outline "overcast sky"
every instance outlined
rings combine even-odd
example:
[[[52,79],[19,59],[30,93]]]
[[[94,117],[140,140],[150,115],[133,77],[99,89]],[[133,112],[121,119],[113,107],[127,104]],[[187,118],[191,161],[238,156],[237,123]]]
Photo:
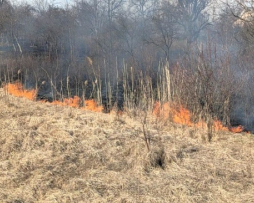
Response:
[[[74,3],[74,0],[45,0],[48,1],[50,3],[52,3],[56,5],[66,5],[67,3],[72,4],[70,3]],[[34,4],[35,1],[40,2],[43,0],[9,0],[14,3],[16,2],[21,3],[22,3],[26,2],[30,4]],[[229,1],[231,0],[212,0],[212,2],[222,2]]]
[[[8,0],[11,2],[15,4],[16,3],[20,4],[26,2],[29,4],[33,5],[34,3],[36,6],[36,1],[37,3],[37,4],[42,2],[43,1],[49,2],[51,4],[58,6],[63,6],[63,7],[68,4],[70,5],[74,4],[74,1],[76,0]],[[228,2],[230,4],[234,4],[232,3],[236,0],[212,0],[211,2],[219,8],[217,9],[220,9],[224,2]]]
[[[74,0],[43,0],[48,2],[51,4],[59,6],[64,6],[68,4],[73,4],[74,2]],[[10,0],[11,2],[15,4],[15,3],[20,4],[27,2],[27,3],[32,5],[37,3],[40,3],[42,0]]]

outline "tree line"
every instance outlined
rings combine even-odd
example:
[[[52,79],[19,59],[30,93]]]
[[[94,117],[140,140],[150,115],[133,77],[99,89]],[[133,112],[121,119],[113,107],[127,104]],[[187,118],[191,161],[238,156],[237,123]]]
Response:
[[[21,80],[27,88],[37,88],[41,97],[59,98],[64,96],[68,97],[75,95],[94,98],[111,108],[115,102],[132,100],[135,104],[143,100],[138,90],[144,91],[153,98],[151,102],[155,100],[173,100],[186,106],[199,117],[210,114],[212,118],[220,118],[226,125],[239,124],[254,127],[254,120],[249,112],[252,102],[254,89],[251,81],[253,76],[252,59],[254,39],[254,7],[252,2],[237,1],[233,4],[225,2],[221,3],[209,0],[76,0],[74,4],[60,7],[44,0],[31,5],[26,3],[18,5],[6,0],[1,0],[0,5],[0,53],[1,81],[10,81]],[[246,98],[245,103],[240,98]]]

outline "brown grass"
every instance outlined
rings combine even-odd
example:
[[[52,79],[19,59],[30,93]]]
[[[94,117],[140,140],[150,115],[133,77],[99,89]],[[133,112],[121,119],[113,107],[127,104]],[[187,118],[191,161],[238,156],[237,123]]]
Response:
[[[141,122],[125,116],[119,117],[112,115],[81,110],[68,107],[54,106],[5,95],[1,91],[0,102],[0,202],[25,203],[39,202],[43,203],[60,202],[66,203],[87,202],[183,202],[254,202],[254,154],[253,150],[254,138],[251,134],[235,134],[228,132],[217,133],[213,138],[213,142],[209,143],[205,140],[206,132],[192,128],[169,123],[156,122],[150,118],[148,131],[151,137],[151,152],[148,153],[143,139]]]

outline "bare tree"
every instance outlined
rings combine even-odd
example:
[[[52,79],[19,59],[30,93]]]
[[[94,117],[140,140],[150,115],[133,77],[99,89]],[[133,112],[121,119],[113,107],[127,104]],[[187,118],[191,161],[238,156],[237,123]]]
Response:
[[[152,21],[151,37],[148,40],[148,42],[153,44],[155,45],[164,52],[164,56],[169,59],[170,50],[173,43],[176,39],[177,31],[176,22],[173,15],[174,9],[173,5],[168,2],[163,2],[163,3],[157,11],[155,15],[153,16]]]
[[[178,2],[176,6],[175,18],[177,22],[182,30],[181,32],[182,36],[182,37],[186,39],[188,45],[196,41],[199,36],[201,31],[205,29],[209,24],[209,17],[205,10],[208,7],[210,0],[178,0]]]

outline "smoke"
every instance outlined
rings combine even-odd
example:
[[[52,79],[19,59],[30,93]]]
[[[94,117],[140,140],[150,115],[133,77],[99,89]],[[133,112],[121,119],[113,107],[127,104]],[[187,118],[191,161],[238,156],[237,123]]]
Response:
[[[27,89],[38,88],[38,99],[45,99],[51,101],[76,95],[80,98],[93,99],[104,104],[104,109],[110,110],[115,106],[123,110],[126,98],[126,88],[131,89],[134,103],[140,102],[140,91],[151,89],[155,92],[167,88],[158,86],[162,80],[159,72],[165,64],[169,64],[168,68],[171,78],[171,86],[170,98],[186,104],[193,111],[197,111],[197,107],[203,110],[205,106],[214,118],[222,119],[228,125],[242,125],[248,130],[254,131],[254,122],[252,102],[254,98],[252,83],[253,79],[252,41],[247,41],[250,37],[244,27],[235,26],[236,19],[222,11],[217,12],[219,6],[212,2],[216,12],[216,19],[208,1],[182,1],[178,4],[177,2],[147,0],[143,1],[128,1],[118,0],[110,1],[82,0],[64,7],[62,3],[70,2],[57,2],[37,1],[37,3],[15,4],[9,4],[9,10],[1,8],[6,14],[0,16],[0,54],[1,80],[9,82],[20,80]],[[152,94],[153,101],[162,99],[159,93]],[[141,81],[151,81],[150,88],[142,86]],[[15,75],[17,70],[21,70],[21,75]]]
[[[254,98],[253,92],[254,88],[253,83],[254,72],[252,71],[246,71],[245,75],[242,73],[238,73],[238,78],[237,76],[238,81],[242,81],[238,83],[240,87],[236,93],[232,98],[231,113],[230,118],[231,116],[231,124],[234,125],[240,125],[244,126],[247,131],[249,131],[254,132],[254,108],[253,104]]]

